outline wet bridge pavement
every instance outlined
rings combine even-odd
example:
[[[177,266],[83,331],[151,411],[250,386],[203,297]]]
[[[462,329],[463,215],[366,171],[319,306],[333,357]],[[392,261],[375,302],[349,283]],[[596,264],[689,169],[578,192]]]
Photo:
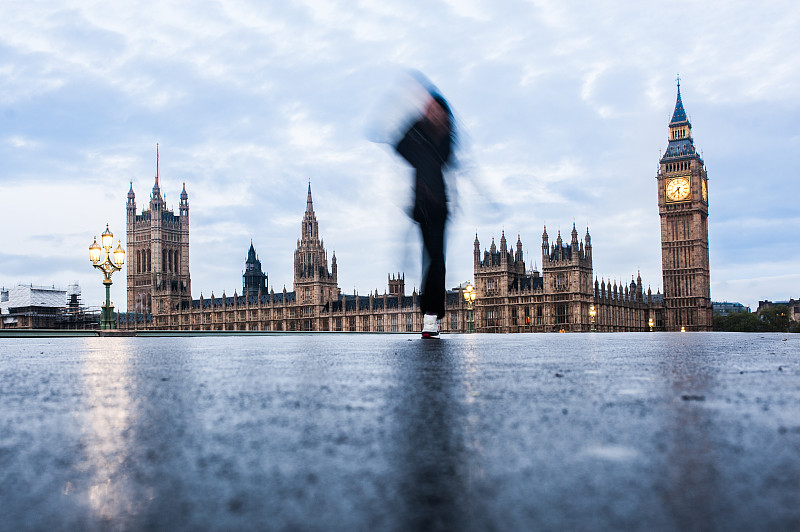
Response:
[[[144,338],[0,338],[0,530],[800,530],[800,335],[639,333],[635,334],[451,335],[432,342],[405,335],[351,334]]]

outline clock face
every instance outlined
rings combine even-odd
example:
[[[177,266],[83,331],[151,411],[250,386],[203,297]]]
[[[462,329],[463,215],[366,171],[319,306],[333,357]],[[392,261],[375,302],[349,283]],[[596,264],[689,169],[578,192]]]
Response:
[[[678,177],[667,180],[666,185],[666,194],[668,200],[675,201],[682,201],[689,197],[691,191],[690,188],[690,182],[688,177]]]
[[[701,183],[701,188],[703,201],[707,203],[708,201],[707,187],[706,180],[702,178]]]

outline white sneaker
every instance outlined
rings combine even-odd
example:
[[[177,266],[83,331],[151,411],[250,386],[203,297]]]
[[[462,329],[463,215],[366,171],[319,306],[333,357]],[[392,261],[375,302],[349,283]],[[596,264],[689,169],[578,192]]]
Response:
[[[422,337],[425,338],[438,337],[440,330],[440,322],[435,314],[424,314],[423,320]]]

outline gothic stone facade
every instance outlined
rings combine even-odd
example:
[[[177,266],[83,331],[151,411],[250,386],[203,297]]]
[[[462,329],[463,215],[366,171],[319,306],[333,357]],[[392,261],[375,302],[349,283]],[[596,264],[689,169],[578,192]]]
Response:
[[[170,211],[163,211],[157,181],[151,199],[151,208],[140,215],[135,215],[135,197],[131,188],[128,203],[128,222],[129,248],[135,257],[128,269],[129,309],[136,309],[121,316],[120,327],[130,329],[316,331],[401,332],[419,331],[421,324],[418,293],[406,295],[404,275],[388,276],[389,292],[383,294],[371,293],[367,296],[343,294],[338,286],[336,256],[331,257],[330,266],[315,214],[310,184],[308,190],[306,208],[301,225],[301,236],[294,254],[294,291],[267,291],[268,277],[263,272],[252,243],[246,260],[242,295],[215,297],[192,300],[183,288],[189,286],[188,265],[188,197],[184,189],[181,198],[181,217],[172,217]],[[173,268],[185,268],[186,282],[175,285],[171,280],[183,280],[170,269],[170,263],[165,261],[158,270],[158,261],[151,258],[165,241],[172,242],[174,238],[164,238],[163,231],[153,230],[153,212],[168,212],[163,218],[170,220],[177,218],[174,226],[187,231],[179,241],[187,244],[186,260],[173,263]],[[449,315],[442,327],[444,331],[461,331],[466,329],[466,308],[460,291],[449,291],[447,296]]]
[[[542,237],[542,269],[527,269],[523,260],[523,246],[519,235],[514,250],[510,250],[503,232],[498,249],[493,239],[490,248],[481,252],[477,234],[473,254],[474,281],[477,296],[472,313],[464,302],[462,286],[447,292],[447,314],[441,325],[443,332],[466,332],[471,317],[478,332],[617,332],[659,330],[711,330],[707,216],[707,176],[703,161],[695,151],[679,88],[676,105],[670,125],[669,147],[661,160],[657,179],[661,231],[664,295],[645,290],[639,274],[627,285],[598,280],[593,271],[591,238],[588,229],[582,240],[573,224],[569,244],[559,234],[552,243],[545,227]],[[335,253],[329,261],[314,210],[310,183],[294,259],[294,291],[267,289],[269,285],[252,243],[246,260],[242,295],[190,299],[188,200],[184,184],[178,217],[165,209],[156,178],[148,210],[137,216],[132,186],[128,196],[128,249],[133,259],[128,266],[128,313],[121,321],[121,327],[143,329],[394,332],[416,332],[422,328],[417,290],[406,296],[404,275],[388,275],[388,291],[365,295],[341,293]]]
[[[188,287],[188,262],[165,262],[161,253],[161,268],[155,273],[152,259],[146,262],[156,243],[143,235],[159,233],[141,231],[141,224],[152,219],[147,212],[130,218],[129,230],[139,227],[142,243],[134,248],[135,262],[129,266],[128,281],[141,279],[144,271],[149,284],[133,284],[133,298],[146,312],[129,313],[121,322],[123,328],[183,330],[340,331],[365,332],[417,332],[422,326],[417,290],[406,296],[404,274],[388,275],[388,290],[381,294],[343,294],[337,284],[338,271],[335,253],[329,262],[316,218],[309,184],[306,207],[294,256],[294,291],[267,291],[268,281],[251,242],[246,261],[242,294],[190,300],[180,284],[174,287],[170,277],[181,275],[171,271],[184,266]],[[542,244],[542,272],[525,270],[522,241],[517,237],[516,252],[509,251],[504,233],[498,250],[494,242],[481,258],[480,244],[476,234],[474,256],[474,277],[477,296],[472,317],[478,332],[518,332],[589,331],[592,327],[589,311],[593,306],[597,313],[595,328],[599,331],[645,331],[650,317],[661,327],[661,295],[643,294],[641,278],[624,287],[593,281],[591,238],[588,231],[580,243],[574,225],[571,243],[563,243],[560,234],[551,246],[545,229]],[[441,325],[444,332],[466,332],[470,317],[462,287],[447,291],[447,314]],[[185,240],[188,244],[188,201],[184,188],[181,205],[186,207]],[[158,201],[157,184],[151,197],[151,214]],[[154,305],[145,307],[150,292]],[[133,195],[129,192],[129,208],[133,208]]]
[[[542,270],[527,271],[523,259],[523,245],[518,235],[514,251],[509,251],[504,233],[501,237],[499,250],[493,240],[490,248],[481,254],[477,235],[474,244],[474,277],[478,296],[476,300],[476,330],[482,332],[585,332],[593,330],[607,332],[646,331],[652,318],[654,330],[662,325],[662,302],[660,294],[645,293],[640,275],[627,286],[601,282],[593,278],[591,238],[587,229],[584,239],[579,242],[577,230],[573,224],[570,244],[563,242],[560,232],[552,245],[545,227],[542,237]],[[595,313],[594,322],[591,313],[592,309]]]
[[[132,183],[127,197],[126,214],[126,233],[128,262],[127,269],[127,309],[141,316],[164,314],[191,300],[191,285],[189,267],[189,206],[185,184],[180,195],[179,212],[177,216],[167,208],[161,193],[156,172],[155,182],[150,196],[149,208],[136,215],[136,202]]]

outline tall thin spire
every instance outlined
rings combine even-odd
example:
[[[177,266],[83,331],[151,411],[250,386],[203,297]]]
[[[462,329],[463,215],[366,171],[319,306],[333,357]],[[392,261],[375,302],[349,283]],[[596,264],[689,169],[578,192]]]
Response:
[[[159,160],[158,143],[157,144],[157,160],[156,171],[155,182],[152,191],[152,198],[161,201],[162,199],[158,180],[159,176],[158,167]]]
[[[670,123],[670,125],[682,122],[688,121],[686,113],[682,102],[680,90],[680,76],[678,76],[676,80],[677,82],[677,97],[675,107]]]
[[[307,203],[307,207],[306,212],[313,212],[313,204],[310,178],[309,180],[308,186]]]

